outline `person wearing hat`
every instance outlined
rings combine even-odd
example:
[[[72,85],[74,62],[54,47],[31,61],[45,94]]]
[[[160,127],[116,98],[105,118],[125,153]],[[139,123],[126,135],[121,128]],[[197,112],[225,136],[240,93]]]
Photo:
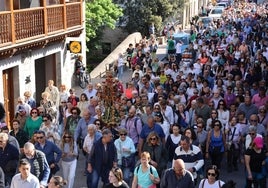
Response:
[[[170,126],[167,121],[164,121],[164,118],[161,112],[156,112],[155,111],[154,116],[155,123],[159,124],[162,128],[164,132],[165,136],[165,140],[166,140],[170,133],[169,130],[170,132]]]
[[[245,153],[245,157],[246,175],[246,188],[251,188],[253,184],[254,187],[266,188],[266,175],[263,171],[263,166],[265,162],[266,156],[266,152],[263,146],[263,138],[259,137],[255,137],[253,141],[252,146],[247,149]]]
[[[26,120],[29,116],[28,116],[24,107],[23,106],[19,106],[18,111],[16,113],[15,117],[20,123],[20,128],[23,129],[24,129],[25,124]]]

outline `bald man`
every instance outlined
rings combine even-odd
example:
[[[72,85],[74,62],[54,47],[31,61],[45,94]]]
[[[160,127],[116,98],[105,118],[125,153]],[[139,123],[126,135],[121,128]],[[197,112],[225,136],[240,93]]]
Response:
[[[174,160],[174,167],[166,170],[162,178],[161,177],[160,188],[175,188],[173,187],[180,188],[186,188],[184,187],[190,188],[194,188],[194,180],[192,175],[189,171],[185,169],[185,165],[183,160],[181,159],[176,159],[178,160]]]

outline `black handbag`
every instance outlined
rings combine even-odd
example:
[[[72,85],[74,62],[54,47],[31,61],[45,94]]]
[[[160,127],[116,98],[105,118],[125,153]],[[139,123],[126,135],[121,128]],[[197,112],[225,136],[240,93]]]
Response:
[[[122,167],[129,168],[134,166],[135,162],[135,155],[133,154],[129,155],[131,156],[126,157],[122,157]]]

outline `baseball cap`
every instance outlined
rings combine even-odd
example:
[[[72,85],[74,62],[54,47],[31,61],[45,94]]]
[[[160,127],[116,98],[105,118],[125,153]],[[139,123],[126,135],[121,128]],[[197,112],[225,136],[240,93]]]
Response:
[[[263,148],[263,139],[260,137],[256,137],[255,139],[254,137],[253,143],[259,148]]]

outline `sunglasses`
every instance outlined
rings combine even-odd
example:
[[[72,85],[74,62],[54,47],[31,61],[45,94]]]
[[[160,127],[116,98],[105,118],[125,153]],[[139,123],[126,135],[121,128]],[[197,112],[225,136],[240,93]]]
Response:
[[[250,135],[254,136],[256,134],[254,133],[247,133]]]
[[[207,173],[208,177],[209,176],[215,177],[217,175],[214,173]]]
[[[46,119],[41,120],[44,122],[49,121]]]
[[[95,123],[95,125],[100,125],[100,123]]]
[[[220,124],[216,123],[217,124],[213,124],[216,126],[220,126]]]
[[[126,136],[127,134],[125,132],[124,134],[120,134],[120,136]]]
[[[36,139],[43,139],[45,137],[42,136],[40,137],[36,137]]]
[[[156,138],[154,137],[152,138],[149,139],[151,140],[156,140]]]

